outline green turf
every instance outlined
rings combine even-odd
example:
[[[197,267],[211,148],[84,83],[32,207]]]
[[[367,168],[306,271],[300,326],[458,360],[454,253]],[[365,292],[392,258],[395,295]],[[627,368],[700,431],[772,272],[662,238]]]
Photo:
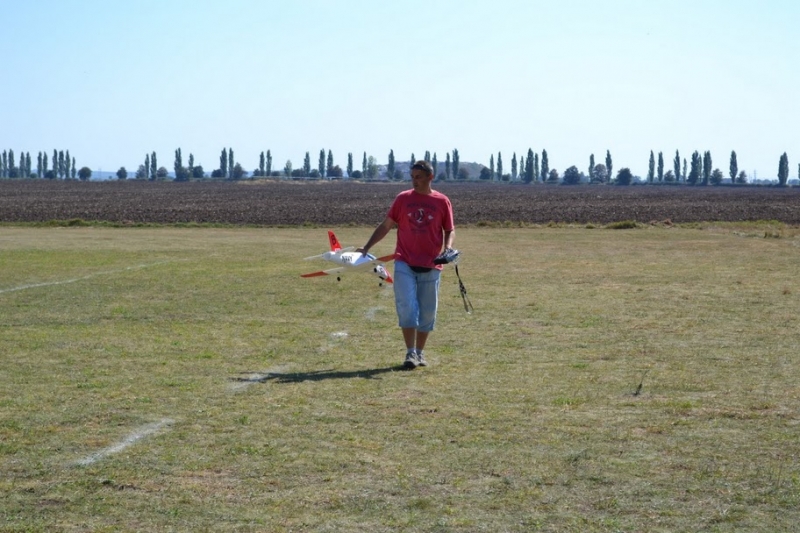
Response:
[[[790,531],[800,522],[800,288],[797,283],[800,240],[795,228],[750,224],[677,228],[641,226],[624,230],[572,228],[459,228],[455,246],[464,252],[460,268],[476,313],[465,314],[452,266],[443,275],[439,321],[425,352],[431,366],[411,372],[398,370],[404,354],[390,290],[370,275],[301,279],[299,275],[325,266],[300,259],[326,250],[325,229],[0,227],[0,531]],[[342,244],[363,245],[372,228],[337,228]],[[393,235],[374,249],[377,255],[391,252]]]

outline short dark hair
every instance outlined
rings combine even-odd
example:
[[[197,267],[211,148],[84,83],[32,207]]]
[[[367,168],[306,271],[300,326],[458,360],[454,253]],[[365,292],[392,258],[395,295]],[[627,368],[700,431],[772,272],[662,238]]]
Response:
[[[411,166],[411,170],[417,169],[425,172],[426,174],[431,175],[433,174],[433,168],[431,164],[427,161],[423,160],[418,160]]]

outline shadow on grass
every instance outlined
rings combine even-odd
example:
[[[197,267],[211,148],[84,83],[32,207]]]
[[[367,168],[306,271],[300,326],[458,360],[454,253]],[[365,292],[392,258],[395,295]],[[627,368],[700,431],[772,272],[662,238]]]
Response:
[[[350,379],[354,378],[371,379],[379,379],[382,374],[401,371],[409,371],[402,364],[389,367],[357,371],[341,371],[327,370],[307,372],[285,373],[278,373],[272,372],[264,374],[253,372],[244,372],[241,374],[248,374],[248,377],[236,377],[230,379],[233,381],[251,383],[266,383],[272,381],[278,383],[293,383],[309,381],[320,381],[334,379]]]

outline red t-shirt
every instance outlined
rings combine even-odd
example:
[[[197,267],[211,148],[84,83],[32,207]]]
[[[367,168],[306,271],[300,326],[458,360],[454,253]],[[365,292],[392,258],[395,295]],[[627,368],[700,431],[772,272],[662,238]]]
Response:
[[[452,206],[448,197],[441,193],[434,191],[427,195],[420,194],[411,189],[398,194],[389,210],[387,216],[397,223],[398,228],[397,233],[396,258],[412,266],[443,269],[442,265],[433,265],[433,259],[443,251],[444,232],[454,230]]]

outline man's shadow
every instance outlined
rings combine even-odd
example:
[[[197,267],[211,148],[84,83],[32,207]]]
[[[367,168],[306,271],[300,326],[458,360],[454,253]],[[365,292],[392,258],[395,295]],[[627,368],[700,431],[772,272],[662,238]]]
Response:
[[[247,377],[237,377],[229,378],[233,381],[252,383],[266,383],[272,381],[278,383],[296,383],[308,381],[320,381],[332,379],[350,379],[354,378],[371,379],[379,379],[382,374],[407,370],[402,364],[389,367],[357,371],[341,371],[327,370],[307,372],[285,373],[270,372],[265,374],[256,372],[243,372],[240,374],[247,374]]]

